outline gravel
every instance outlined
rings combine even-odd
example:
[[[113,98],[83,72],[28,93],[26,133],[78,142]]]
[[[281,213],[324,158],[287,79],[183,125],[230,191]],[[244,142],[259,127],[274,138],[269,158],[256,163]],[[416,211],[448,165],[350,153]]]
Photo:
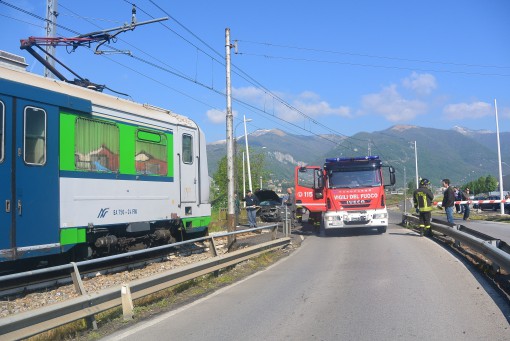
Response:
[[[105,289],[120,286],[125,283],[139,279],[149,277],[153,275],[210,258],[211,256],[209,249],[197,244],[194,248],[181,250],[181,252],[176,254],[170,254],[166,260],[152,263],[140,268],[114,273],[98,273],[94,275],[83,278],[83,283],[87,293],[91,293],[98,292]],[[26,294],[9,300],[0,301],[0,319],[13,315],[65,301],[79,296],[73,284],[69,284],[55,288],[48,289],[43,292],[40,291]],[[240,248],[248,246],[252,244],[257,244],[261,238],[261,234],[246,233],[248,234],[236,236]],[[227,238],[215,238],[215,242],[217,250],[220,255],[226,253]]]

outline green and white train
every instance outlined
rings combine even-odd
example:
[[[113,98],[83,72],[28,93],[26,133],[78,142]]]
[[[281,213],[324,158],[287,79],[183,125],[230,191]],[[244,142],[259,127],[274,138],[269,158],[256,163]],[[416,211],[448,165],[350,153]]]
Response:
[[[1,53],[0,58],[11,63],[0,63],[0,200],[4,203],[0,218],[0,262],[7,262],[66,254],[76,258],[91,257],[168,243],[192,236],[206,235],[210,221],[209,184],[205,137],[203,131],[189,118],[154,106],[136,103],[88,89],[26,72],[17,56]]]

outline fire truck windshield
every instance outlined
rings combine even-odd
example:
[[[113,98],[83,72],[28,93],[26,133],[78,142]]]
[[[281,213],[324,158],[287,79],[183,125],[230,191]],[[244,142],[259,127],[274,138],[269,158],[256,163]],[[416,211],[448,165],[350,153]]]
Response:
[[[358,168],[354,170],[333,170],[328,172],[328,180],[329,188],[346,188],[369,187],[381,186],[381,182],[380,169],[376,169],[372,168],[360,169]]]

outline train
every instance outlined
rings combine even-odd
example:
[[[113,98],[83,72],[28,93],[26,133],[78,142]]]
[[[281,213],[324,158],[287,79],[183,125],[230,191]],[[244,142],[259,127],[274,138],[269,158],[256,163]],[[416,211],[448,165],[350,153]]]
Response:
[[[159,107],[134,102],[90,89],[27,72],[24,57],[0,51],[0,198],[3,208],[0,214],[0,262],[3,268],[19,262],[31,263],[46,259],[85,259],[133,250],[207,235],[211,212],[205,135],[202,129],[190,118]]]

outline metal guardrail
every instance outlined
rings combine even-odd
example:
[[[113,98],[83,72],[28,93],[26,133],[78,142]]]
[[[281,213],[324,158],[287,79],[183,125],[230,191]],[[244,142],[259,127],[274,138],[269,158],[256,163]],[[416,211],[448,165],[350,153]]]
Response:
[[[215,257],[146,278],[139,279],[128,284],[130,291],[130,299],[137,299],[160,291],[184,282],[238,263],[263,253],[271,249],[282,247],[290,243],[290,239],[288,236],[276,239],[277,224],[245,230],[220,234],[179,243],[179,244],[192,243],[205,240],[211,240],[211,249]],[[0,340],[17,340],[27,338],[83,318],[87,319],[88,324],[96,327],[94,315],[112,308],[123,305],[124,298],[122,296],[125,286],[106,289],[96,293],[86,293],[81,282],[81,276],[78,271],[78,267],[89,261],[69,264],[75,270],[72,274],[75,285],[82,296],[39,309],[10,316],[0,319]],[[222,255],[218,255],[214,241],[215,238],[255,231],[264,229],[272,229],[271,241],[245,248]],[[164,247],[175,246],[174,243]],[[31,271],[23,274],[30,275]],[[51,268],[45,270],[51,271]]]
[[[431,228],[436,231],[452,238],[458,243],[462,243],[467,245],[474,250],[484,255],[493,262],[492,266],[496,269],[500,267],[510,272],[510,248],[505,242],[477,231],[468,228],[462,225],[453,224],[440,220],[432,219]],[[416,216],[408,214],[403,214],[403,223],[409,221],[418,224],[420,219]]]

